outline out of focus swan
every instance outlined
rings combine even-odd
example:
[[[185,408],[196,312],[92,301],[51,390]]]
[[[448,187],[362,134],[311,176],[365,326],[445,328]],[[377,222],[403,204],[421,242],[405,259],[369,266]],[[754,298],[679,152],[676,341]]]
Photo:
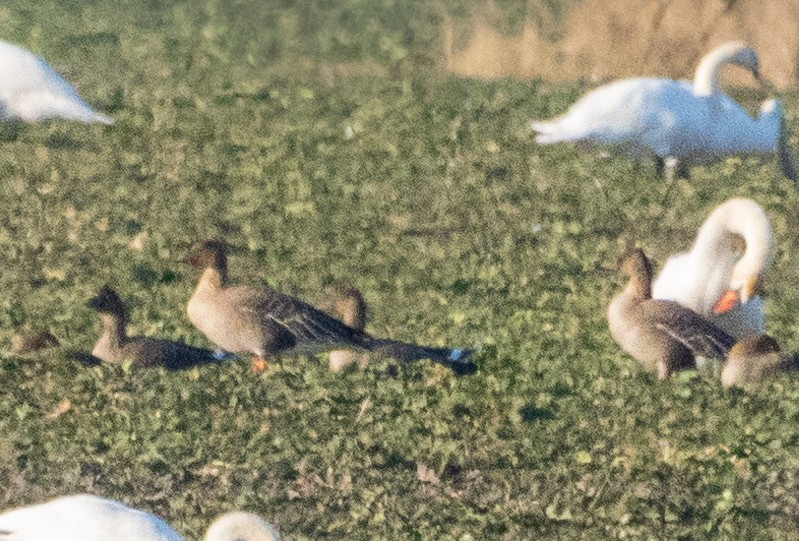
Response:
[[[720,68],[727,64],[743,67],[759,78],[758,58],[754,50],[739,42],[729,42],[713,50],[702,59],[696,71],[693,83],[659,78],[636,78],[620,80],[597,88],[580,98],[565,114],[551,121],[533,121],[530,127],[537,132],[537,142],[541,144],[564,142],[583,142],[619,146],[633,155],[654,154],[669,180],[678,172],[687,174],[688,165],[717,161],[734,154],[778,154],[778,163],[785,177],[795,179],[796,175],[783,127],[783,114],[780,100],[771,99],[761,105],[759,118],[753,119],[738,103],[717,88]]]
[[[675,301],[695,311],[738,339],[762,334],[764,330],[763,300],[754,294],[766,266],[771,246],[771,229],[769,220],[762,208],[752,200],[743,198],[733,198],[716,207],[700,228],[693,246],[689,252],[677,254],[669,258],[653,285],[653,298]],[[736,251],[735,244],[736,238],[742,238],[745,245],[742,256]]]
[[[112,124],[112,119],[93,110],[78,94],[75,89],[58,74],[42,59],[27,50],[0,40],[0,120],[19,120],[25,122],[33,122],[53,118],[59,118],[87,123],[99,122],[105,124]]]
[[[183,541],[182,537],[165,522],[156,516],[127,506],[119,502],[90,495],[76,495],[57,498],[45,503],[15,509],[0,515],[0,541]],[[280,541],[279,534],[269,523],[255,515],[239,512],[224,514],[209,527],[204,541]]]

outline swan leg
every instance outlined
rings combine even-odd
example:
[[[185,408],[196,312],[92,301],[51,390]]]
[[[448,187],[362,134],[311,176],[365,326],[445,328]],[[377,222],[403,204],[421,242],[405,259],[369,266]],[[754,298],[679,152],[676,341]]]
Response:
[[[683,162],[678,162],[676,166],[675,171],[676,178],[683,178],[687,180],[691,180],[691,175],[690,168],[687,163]]]
[[[780,134],[778,139],[777,154],[777,160],[779,171],[787,178],[794,181],[797,181],[797,175],[796,168],[793,157],[793,151],[788,140],[789,134],[788,134],[784,119],[782,119]]]
[[[656,174],[658,177],[663,177],[665,173],[665,165],[664,160],[660,156],[656,156],[655,158]]]
[[[657,157],[656,168],[658,175],[662,175],[667,183],[671,182],[676,178],[683,178],[690,179],[690,170],[687,164],[679,161],[676,157],[670,156],[664,157],[666,158]]]

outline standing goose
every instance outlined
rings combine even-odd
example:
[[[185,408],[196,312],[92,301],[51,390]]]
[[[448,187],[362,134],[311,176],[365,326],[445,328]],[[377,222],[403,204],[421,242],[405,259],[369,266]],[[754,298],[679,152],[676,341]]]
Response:
[[[24,122],[35,122],[47,119],[58,118],[86,123],[113,124],[112,119],[93,110],[78,94],[75,89],[57,73],[41,58],[26,50],[4,41],[0,41],[0,112],[0,120],[18,120]]]
[[[537,143],[582,142],[618,146],[634,156],[654,154],[669,181],[676,173],[687,174],[689,165],[717,161],[734,154],[778,155],[778,164],[785,177],[796,180],[796,174],[783,126],[782,102],[772,99],[762,103],[758,119],[754,119],[736,102],[718,88],[719,70],[725,65],[734,65],[749,70],[755,78],[759,78],[758,58],[754,50],[739,42],[728,42],[714,49],[702,59],[696,71],[693,83],[660,78],[636,78],[619,80],[592,90],[581,98],[563,115],[550,121],[533,121],[530,126],[537,134]]]
[[[471,350],[427,347],[385,339],[375,338],[362,331],[351,327],[300,300],[267,287],[257,288],[244,285],[228,286],[227,245],[219,241],[199,241],[193,247],[185,262],[203,271],[196,289],[188,303],[187,312],[190,321],[219,349],[231,352],[250,352],[255,356],[254,368],[264,367],[268,358],[286,352],[318,353],[344,348],[351,348],[381,353],[406,362],[427,358],[450,368],[458,374],[472,373],[476,367],[468,360]]]
[[[0,515],[0,541],[183,541],[182,537],[165,522],[156,516],[127,506],[117,501],[86,494],[55,498],[48,502],[10,510]],[[204,537],[204,541],[280,541],[279,535],[272,525],[258,516],[249,513],[233,512],[221,516],[211,526]]]
[[[755,294],[766,267],[771,245],[771,228],[769,220],[762,208],[752,200],[743,198],[733,198],[716,207],[700,228],[693,246],[689,252],[677,254],[669,258],[654,283],[652,298],[675,301],[695,311],[738,339],[758,335],[764,332],[763,300]],[[743,239],[745,246],[742,257],[738,254],[735,245],[738,238]]]
[[[723,358],[734,344],[735,340],[691,310],[675,302],[651,299],[651,265],[642,250],[635,249],[620,259],[620,269],[629,279],[625,289],[612,299],[607,311],[607,317],[611,334],[618,345],[646,368],[657,373],[659,379],[666,379],[673,371],[695,367],[695,357]]]
[[[159,366],[173,370],[186,368],[215,361],[212,352],[177,342],[146,337],[128,337],[126,332],[127,312],[125,305],[115,291],[107,285],[101,288],[97,295],[88,302],[89,306],[101,314],[103,332],[92,350],[92,355],[105,362],[119,364],[129,361],[133,367],[142,368]]]

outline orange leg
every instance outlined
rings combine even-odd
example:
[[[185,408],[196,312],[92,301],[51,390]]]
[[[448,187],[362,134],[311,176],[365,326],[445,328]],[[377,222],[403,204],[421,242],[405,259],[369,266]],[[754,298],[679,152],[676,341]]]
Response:
[[[267,370],[268,366],[268,362],[266,358],[259,356],[254,356],[252,360],[251,367],[251,372],[254,374],[258,374],[263,372]]]

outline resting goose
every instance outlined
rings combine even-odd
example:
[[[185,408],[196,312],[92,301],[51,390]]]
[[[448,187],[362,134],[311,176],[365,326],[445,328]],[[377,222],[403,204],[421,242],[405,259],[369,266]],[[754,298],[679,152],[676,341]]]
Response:
[[[723,358],[735,342],[733,338],[708,322],[691,310],[671,301],[651,299],[651,265],[641,249],[635,249],[620,259],[620,269],[629,279],[625,289],[612,299],[607,311],[607,317],[611,334],[620,347],[643,365],[646,369],[657,373],[659,379],[666,379],[673,371],[695,367],[695,357]]]
[[[751,337],[736,343],[730,351],[728,357],[721,374],[721,382],[724,387],[738,386],[743,387],[747,385],[760,383],[776,375],[797,369],[796,362],[796,356],[781,355],[779,346],[773,338],[765,334],[755,337]]]
[[[183,541],[182,537],[165,522],[156,516],[127,506],[117,501],[86,494],[56,498],[48,502],[15,509],[0,514],[0,541]],[[279,535],[272,525],[260,517],[249,513],[234,512],[223,515],[212,524],[204,537],[204,541],[280,541]]]
[[[196,289],[188,303],[187,314],[192,324],[220,349],[231,352],[251,352],[254,356],[254,368],[261,369],[269,358],[285,352],[314,353],[326,352],[344,347],[379,352],[406,362],[427,358],[450,368],[458,374],[472,373],[476,367],[468,360],[471,350],[427,347],[390,340],[375,338],[362,331],[351,327],[300,300],[267,287],[257,288],[244,285],[228,286],[227,245],[220,241],[199,241],[193,247],[185,262],[203,271]]]
[[[18,120],[24,122],[35,122],[47,119],[58,118],[86,123],[113,124],[112,119],[95,111],[81,98],[73,87],[68,83],[43,60],[27,50],[0,40],[0,73],[4,74],[0,80],[0,120]]]
[[[330,298],[320,306],[322,310],[336,317],[346,325],[358,331],[363,331],[366,323],[366,305],[360,290],[353,288],[339,292],[331,293]],[[364,353],[359,353],[346,349],[330,351],[328,358],[330,370],[334,372],[339,372],[357,360],[361,369],[368,364],[369,356]]]
[[[783,116],[781,102],[772,98],[761,105],[759,118],[754,119],[737,103],[718,88],[719,70],[725,65],[735,65],[746,69],[759,79],[758,58],[754,50],[739,42],[728,42],[714,49],[703,58],[696,71],[693,83],[659,78],[636,78],[619,80],[592,90],[573,104],[564,115],[549,121],[533,121],[530,126],[537,134],[537,143],[581,142],[618,146],[634,156],[653,154],[669,180],[677,173],[686,174],[688,165],[717,161],[734,154],[778,155],[778,164],[785,176],[795,180],[796,175],[783,127]]]
[[[120,298],[114,290],[106,285],[87,304],[101,315],[103,332],[92,350],[92,355],[105,362],[116,364],[130,362],[131,366],[139,368],[160,366],[168,369],[175,370],[212,362],[216,360],[212,352],[177,342],[146,337],[128,337],[126,332],[127,318],[127,310]]]
[[[752,200],[744,198],[733,198],[716,207],[700,228],[693,246],[689,252],[677,254],[668,259],[653,285],[653,298],[675,301],[695,311],[715,324],[737,339],[758,335],[764,332],[763,300],[755,294],[767,263],[771,245],[771,228],[769,220],[762,208]],[[741,257],[735,247],[736,238],[742,238],[746,246]]]

